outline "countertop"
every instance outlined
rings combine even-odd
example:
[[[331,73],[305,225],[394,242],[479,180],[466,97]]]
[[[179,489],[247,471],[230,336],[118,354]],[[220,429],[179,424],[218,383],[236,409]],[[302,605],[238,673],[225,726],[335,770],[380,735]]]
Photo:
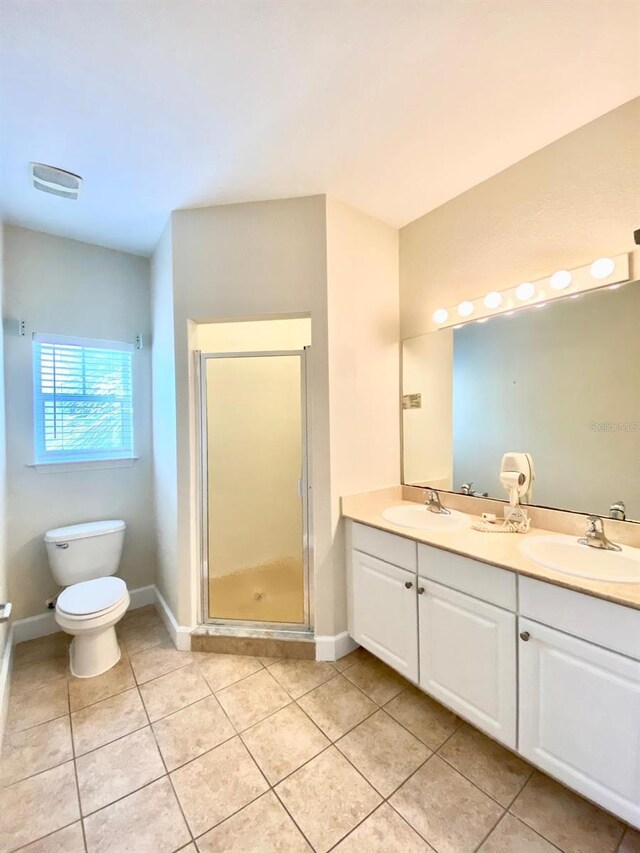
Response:
[[[341,498],[342,515],[354,521],[410,539],[468,557],[529,577],[640,610],[640,583],[616,583],[590,580],[558,572],[541,566],[524,556],[518,546],[526,536],[541,535],[552,535],[558,531],[531,528],[529,534],[507,533],[485,533],[466,528],[447,531],[416,530],[398,526],[385,520],[381,514],[386,508],[403,504],[413,507],[417,504],[402,499],[401,486]]]

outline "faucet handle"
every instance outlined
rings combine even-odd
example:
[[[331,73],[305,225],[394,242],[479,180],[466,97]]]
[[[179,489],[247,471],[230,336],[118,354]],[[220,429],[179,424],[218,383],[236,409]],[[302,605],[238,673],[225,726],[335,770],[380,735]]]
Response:
[[[587,515],[587,521],[588,527],[587,532],[597,533],[603,531],[604,529],[603,521],[601,517],[596,515]]]

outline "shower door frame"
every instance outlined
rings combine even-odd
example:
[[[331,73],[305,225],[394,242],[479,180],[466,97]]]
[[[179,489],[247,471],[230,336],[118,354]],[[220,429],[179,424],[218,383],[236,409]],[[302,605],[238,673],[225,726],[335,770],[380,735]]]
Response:
[[[311,541],[312,519],[311,513],[310,417],[308,394],[308,367],[307,356],[311,346],[307,346],[301,349],[229,352],[196,352],[197,382],[199,401],[199,433],[198,438],[200,446],[199,460],[200,466],[199,478],[200,496],[200,544],[201,624],[208,626],[220,625],[227,628],[254,629],[263,635],[270,632],[277,633],[284,631],[304,632],[313,631],[313,613],[311,605],[311,568],[312,554]],[[297,356],[300,360],[301,406],[301,474],[298,491],[302,501],[303,608],[303,622],[277,622],[254,620],[228,619],[210,616],[209,601],[209,547],[208,462],[207,383],[207,360],[219,359],[274,357]]]

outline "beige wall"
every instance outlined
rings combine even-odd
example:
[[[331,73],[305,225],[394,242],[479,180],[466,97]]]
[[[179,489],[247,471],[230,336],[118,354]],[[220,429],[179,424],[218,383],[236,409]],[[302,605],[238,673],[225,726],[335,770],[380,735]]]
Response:
[[[431,315],[436,308],[483,295],[490,290],[507,288],[523,280],[535,280],[561,268],[576,268],[599,256],[624,253],[634,249],[632,231],[639,226],[640,170],[640,98],[626,104],[562,138],[401,229],[400,240],[401,338],[409,338],[434,329]]]
[[[166,574],[166,595],[180,624],[195,625],[198,611],[199,553],[195,387],[192,350],[199,348],[196,323],[236,319],[296,317],[303,314],[311,316],[313,343],[309,360],[313,502],[312,506],[315,624],[317,634],[332,635],[346,629],[345,557],[339,521],[339,495],[399,483],[398,246],[396,230],[324,196],[311,197],[179,211],[172,214],[173,307],[160,312],[156,305],[156,317],[174,311],[177,463],[176,524],[177,549]],[[159,267],[159,246],[151,268]],[[169,334],[163,336],[165,350],[170,345]]]
[[[274,318],[309,314],[312,320],[314,343],[310,359],[312,374],[322,377],[326,369],[326,331],[323,338],[326,310],[325,198],[321,196],[222,206],[174,212],[172,216],[173,282],[177,411],[176,424],[177,460],[177,552],[171,575],[171,583],[177,604],[173,610],[180,624],[195,625],[198,611],[199,555],[197,469],[198,453],[195,428],[196,418],[192,351],[196,346],[192,320],[200,323],[224,319]],[[326,383],[314,382],[311,401],[314,421],[313,444],[313,466],[320,472],[328,468],[328,427],[322,424],[326,406]],[[317,532],[323,500],[328,502],[328,494],[321,491],[314,505],[314,523]]]
[[[398,245],[397,230],[349,206],[329,197],[327,201],[327,269],[328,365],[331,467],[331,496],[333,555],[330,575],[328,565],[325,576],[331,579],[331,613],[326,613],[327,621],[331,618],[333,635],[346,629],[346,581],[342,524],[340,520],[340,496],[398,484],[400,475]]]
[[[176,579],[178,560],[178,537],[176,409],[174,307],[173,302],[173,265],[171,223],[169,222],[161,237],[151,262],[152,375],[153,461],[153,488],[157,553],[156,585],[174,614],[178,612],[178,593]]]
[[[33,462],[32,332],[46,332],[100,339],[134,341],[138,331],[148,338],[150,325],[149,306],[149,265],[144,258],[12,226],[5,226],[5,315],[12,320],[24,319],[29,333],[21,338],[12,323],[5,339],[7,434],[7,560],[9,567],[9,594],[15,608],[15,619],[45,612],[45,600],[59,591],[49,571],[43,540],[47,528],[102,518],[123,518],[128,526],[119,574],[134,588],[153,583],[155,572],[155,545],[153,528],[151,454],[151,380],[149,348],[133,352],[135,450],[139,458],[132,467],[40,473],[28,465]]]

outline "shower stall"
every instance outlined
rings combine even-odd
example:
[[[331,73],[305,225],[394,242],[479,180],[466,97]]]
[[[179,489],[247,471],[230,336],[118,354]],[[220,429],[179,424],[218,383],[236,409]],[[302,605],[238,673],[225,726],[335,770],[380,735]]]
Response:
[[[310,629],[309,538],[309,481],[307,387],[307,347],[296,349],[199,353],[201,415],[201,499],[202,614],[204,623],[261,632],[302,631]]]

